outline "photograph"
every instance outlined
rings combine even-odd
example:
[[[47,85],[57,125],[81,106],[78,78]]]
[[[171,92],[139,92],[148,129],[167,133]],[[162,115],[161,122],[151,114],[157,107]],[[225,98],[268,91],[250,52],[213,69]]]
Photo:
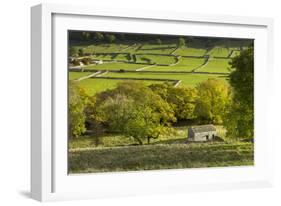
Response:
[[[67,76],[68,80],[67,122],[68,134],[68,174],[140,171],[155,170],[254,166],[254,39],[200,36],[135,33],[126,33],[102,31],[92,31],[68,30],[68,53],[66,57],[68,62]]]

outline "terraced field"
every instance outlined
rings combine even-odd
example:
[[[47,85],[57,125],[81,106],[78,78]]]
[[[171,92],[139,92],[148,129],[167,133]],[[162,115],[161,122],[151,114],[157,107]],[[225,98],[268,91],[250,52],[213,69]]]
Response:
[[[159,45],[151,44],[144,44],[140,49],[135,52],[138,53],[147,53],[164,54],[171,54],[177,47],[177,45],[175,44],[163,44]]]
[[[211,56],[212,57],[225,57],[225,58],[229,56],[230,52],[231,51],[227,48],[220,47],[216,47],[212,49],[207,53],[207,54]]]
[[[193,86],[210,78],[216,78],[221,79],[227,82],[228,75],[231,71],[229,63],[234,56],[241,54],[238,47],[229,48],[217,46],[210,49],[190,47],[185,46],[178,48],[176,43],[163,43],[164,44],[139,43],[117,44],[101,44],[84,46],[76,46],[76,48],[83,48],[84,52],[92,53],[89,57],[95,60],[102,60],[103,64],[92,64],[82,66],[86,72],[74,74],[72,71],[69,77],[70,80],[77,79],[85,75],[89,75],[89,72],[103,71],[109,71],[109,73],[81,81],[80,84],[85,87],[89,94],[93,94],[108,89],[114,88],[118,82],[126,80],[136,80],[143,81],[147,84],[156,83],[162,83],[168,80],[173,83],[180,81],[177,86]],[[155,79],[163,79],[163,81],[155,81]]]
[[[109,62],[111,63],[107,63],[96,65],[89,65],[84,67],[85,69],[100,70],[107,70],[109,71],[114,70],[118,71],[121,70],[136,71],[134,70],[142,68],[148,65],[144,64],[136,64],[132,63],[114,62]]]
[[[227,81],[227,75],[203,74],[199,74],[191,73],[187,74],[183,73],[159,73],[139,72],[121,73],[115,72],[110,72],[106,74],[102,77],[124,78],[140,78],[163,79],[163,80],[167,79],[176,80],[181,80],[181,85],[190,86],[197,86],[195,85],[210,78],[218,78],[222,80]]]
[[[102,60],[113,60],[128,61],[130,60],[128,54],[124,53],[125,54],[121,53],[120,54],[118,53],[113,54],[103,53],[99,53],[91,56],[93,59]]]
[[[92,74],[92,72],[70,72],[68,73],[69,77],[69,80],[76,80],[84,76],[86,76]]]
[[[118,52],[131,45],[123,44],[98,44],[98,45],[80,46],[75,46],[75,48],[80,49],[84,49],[82,50],[86,53],[90,53],[92,54],[95,53],[107,53]]]
[[[207,51],[206,49],[190,48],[185,47],[183,48],[177,49],[174,54],[176,55],[185,56],[189,56],[200,57],[205,55]]]
[[[130,79],[126,80],[118,79],[112,79],[94,78],[88,78],[90,79],[85,79],[79,82],[78,84],[85,89],[86,93],[91,96],[97,93],[108,89],[112,89],[115,88],[118,83],[122,81],[130,81]],[[159,84],[163,83],[164,81],[143,80],[141,80],[145,85],[156,84],[158,83]]]
[[[168,65],[173,64],[177,62],[177,58],[174,56],[165,56],[159,55],[143,54],[138,54],[137,56],[136,54],[138,64],[139,63],[156,64]]]
[[[200,68],[198,68],[197,72],[211,72],[226,73],[230,73],[230,66],[229,64],[230,60],[228,59],[210,59],[207,63],[207,64]]]

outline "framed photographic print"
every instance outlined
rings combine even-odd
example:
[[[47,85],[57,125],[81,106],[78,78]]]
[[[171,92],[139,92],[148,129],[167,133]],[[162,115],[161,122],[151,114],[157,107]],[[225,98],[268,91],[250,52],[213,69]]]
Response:
[[[272,149],[273,133],[269,131],[267,111],[270,106],[270,95],[267,90],[271,88],[272,68],[272,20],[267,18],[241,17],[189,14],[172,12],[168,13],[140,11],[115,11],[107,9],[47,4],[32,7],[32,89],[32,111],[31,192],[33,198],[42,201],[104,197],[173,192],[203,191],[255,187],[272,186]]]

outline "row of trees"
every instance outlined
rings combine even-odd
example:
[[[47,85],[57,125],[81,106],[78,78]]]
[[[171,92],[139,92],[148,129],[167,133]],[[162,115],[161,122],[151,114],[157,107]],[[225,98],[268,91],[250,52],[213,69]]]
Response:
[[[72,128],[71,132],[72,136],[77,137],[85,131],[85,122],[87,121],[89,125],[102,125],[108,132],[121,134],[132,137],[140,143],[141,145],[145,139],[149,143],[151,138],[157,138],[159,135],[171,132],[170,126],[175,122],[185,120],[208,123],[221,124],[225,111],[230,101],[230,91],[228,86],[225,82],[215,79],[211,79],[199,84],[196,88],[182,87],[174,87],[168,84],[154,84],[148,87],[141,83],[133,81],[120,83],[115,89],[106,91],[99,93],[90,100],[80,87],[71,82],[71,95],[74,95],[70,100],[70,121]],[[78,91],[80,98],[76,96]]]
[[[75,42],[80,42],[107,43],[126,42],[130,41],[137,42],[152,42],[160,45],[164,42],[170,42],[168,43],[174,42],[180,44],[184,42],[188,42],[195,47],[202,47],[207,48],[219,45],[223,45],[229,47],[238,47],[249,46],[252,41],[241,39],[232,39],[226,38],[204,37],[186,36],[168,35],[146,34],[121,33],[105,32],[73,31],[69,31],[69,39],[70,43]]]

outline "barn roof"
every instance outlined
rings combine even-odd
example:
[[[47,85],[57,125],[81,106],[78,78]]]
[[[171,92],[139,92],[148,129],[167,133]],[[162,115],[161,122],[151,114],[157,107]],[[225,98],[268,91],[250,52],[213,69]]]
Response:
[[[216,131],[216,128],[212,125],[202,125],[198,126],[192,126],[191,129],[192,129],[194,133],[200,133],[205,132]]]

